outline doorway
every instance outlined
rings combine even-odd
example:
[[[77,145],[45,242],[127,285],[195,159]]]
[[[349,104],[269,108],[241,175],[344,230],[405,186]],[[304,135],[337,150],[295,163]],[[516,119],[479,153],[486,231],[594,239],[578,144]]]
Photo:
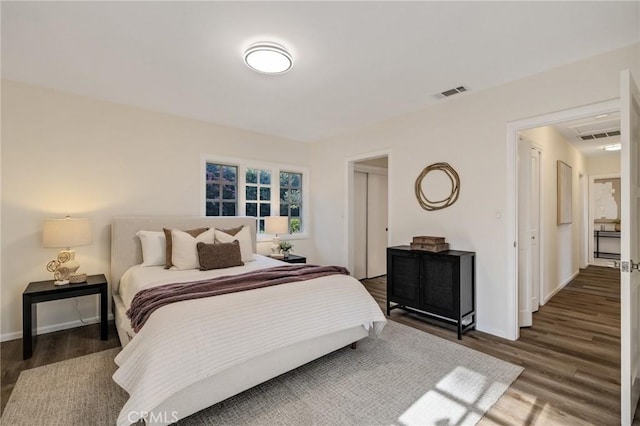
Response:
[[[391,160],[390,151],[387,150],[361,155],[347,159],[347,200],[346,207],[347,267],[358,280],[386,275],[386,249],[389,245],[390,235],[388,224],[390,219],[389,199]]]
[[[507,258],[507,273],[509,284],[507,288],[509,302],[507,339],[518,340],[520,333],[520,317],[519,264],[520,244],[527,244],[519,233],[519,206],[522,196],[529,197],[529,193],[521,195],[519,189],[519,176],[520,172],[518,159],[519,141],[520,134],[528,130],[579,119],[617,112],[620,107],[619,101],[615,100],[552,113],[541,116],[509,123],[507,127],[507,196],[508,202],[505,216],[507,223],[507,239],[510,247]],[[544,260],[540,260],[542,265],[541,288],[545,295],[541,293],[540,303],[544,304],[565,282],[556,288],[546,288],[549,284],[545,278],[551,271],[545,271]],[[545,241],[544,232],[540,234],[539,244],[542,248],[541,252],[543,259],[552,255],[543,249],[552,243]],[[548,176],[553,178],[554,187],[556,180],[556,169],[546,171],[543,166],[542,179],[544,183]],[[544,211],[549,210],[545,205],[553,209],[556,202],[545,204],[543,191],[541,206]],[[531,292],[522,300],[531,302]],[[547,156],[546,149],[541,156]],[[582,222],[577,214],[577,222]],[[546,223],[542,220],[542,226]]]
[[[388,160],[386,156],[377,159],[360,161],[354,164],[354,265],[353,272],[356,279],[362,279],[378,277],[386,274],[386,263],[388,194]]]

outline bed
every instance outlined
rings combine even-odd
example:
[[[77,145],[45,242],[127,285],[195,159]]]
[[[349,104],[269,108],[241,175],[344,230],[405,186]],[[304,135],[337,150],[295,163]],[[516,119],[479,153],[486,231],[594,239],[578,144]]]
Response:
[[[115,323],[123,349],[115,359],[118,368],[113,379],[130,394],[118,418],[118,425],[127,425],[143,419],[149,424],[169,424],[322,356],[369,336],[376,337],[387,322],[378,305],[357,280],[350,276],[336,275],[202,299],[184,301],[165,306],[155,311],[139,332],[135,334],[125,313],[137,291],[144,288],[177,282],[189,282],[201,278],[203,274],[232,275],[248,271],[284,265],[284,262],[255,254],[256,260],[242,266],[213,271],[169,271],[157,266],[143,267],[140,239],[135,235],[139,230],[160,231],[164,228],[189,229],[206,227],[224,229],[242,226],[249,226],[254,254],[256,246],[256,218],[244,217],[125,217],[113,219],[111,277]]]

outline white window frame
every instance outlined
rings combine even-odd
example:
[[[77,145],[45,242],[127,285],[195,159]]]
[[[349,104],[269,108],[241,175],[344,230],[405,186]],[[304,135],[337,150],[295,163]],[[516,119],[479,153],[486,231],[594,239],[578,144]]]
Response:
[[[219,156],[208,154],[202,154],[200,164],[200,209],[201,215],[206,216],[206,163],[214,163],[238,167],[237,198],[238,205],[236,211],[238,216],[246,216],[246,169],[259,169],[271,171],[271,213],[280,213],[280,171],[302,173],[302,233],[290,234],[281,237],[286,240],[297,240],[310,238],[309,191],[310,173],[308,168],[289,164],[267,162],[260,160],[254,160]],[[257,242],[272,241],[274,235],[257,233]]]

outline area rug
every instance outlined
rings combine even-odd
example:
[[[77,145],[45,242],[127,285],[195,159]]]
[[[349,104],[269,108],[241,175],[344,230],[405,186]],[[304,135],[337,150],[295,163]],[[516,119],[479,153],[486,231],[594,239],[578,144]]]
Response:
[[[524,370],[520,367],[389,320],[379,339],[366,339],[360,342],[357,349],[344,348],[211,407],[180,421],[180,425],[427,425],[474,425]],[[21,372],[0,423],[8,425],[73,425],[80,424],[113,425],[128,395],[110,379],[116,368],[113,361],[118,349],[113,349]]]

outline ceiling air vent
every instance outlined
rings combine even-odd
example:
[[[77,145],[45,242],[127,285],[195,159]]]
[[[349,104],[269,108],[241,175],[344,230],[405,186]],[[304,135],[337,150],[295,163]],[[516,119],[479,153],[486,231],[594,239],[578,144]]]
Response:
[[[452,96],[461,93],[466,92],[468,89],[464,86],[458,86],[458,87],[447,90],[442,92],[435,96],[439,99]]]
[[[596,133],[579,135],[578,137],[582,140],[590,140],[606,138],[610,137],[619,136],[620,134],[620,130],[611,130],[613,131],[604,132],[600,132]]]

